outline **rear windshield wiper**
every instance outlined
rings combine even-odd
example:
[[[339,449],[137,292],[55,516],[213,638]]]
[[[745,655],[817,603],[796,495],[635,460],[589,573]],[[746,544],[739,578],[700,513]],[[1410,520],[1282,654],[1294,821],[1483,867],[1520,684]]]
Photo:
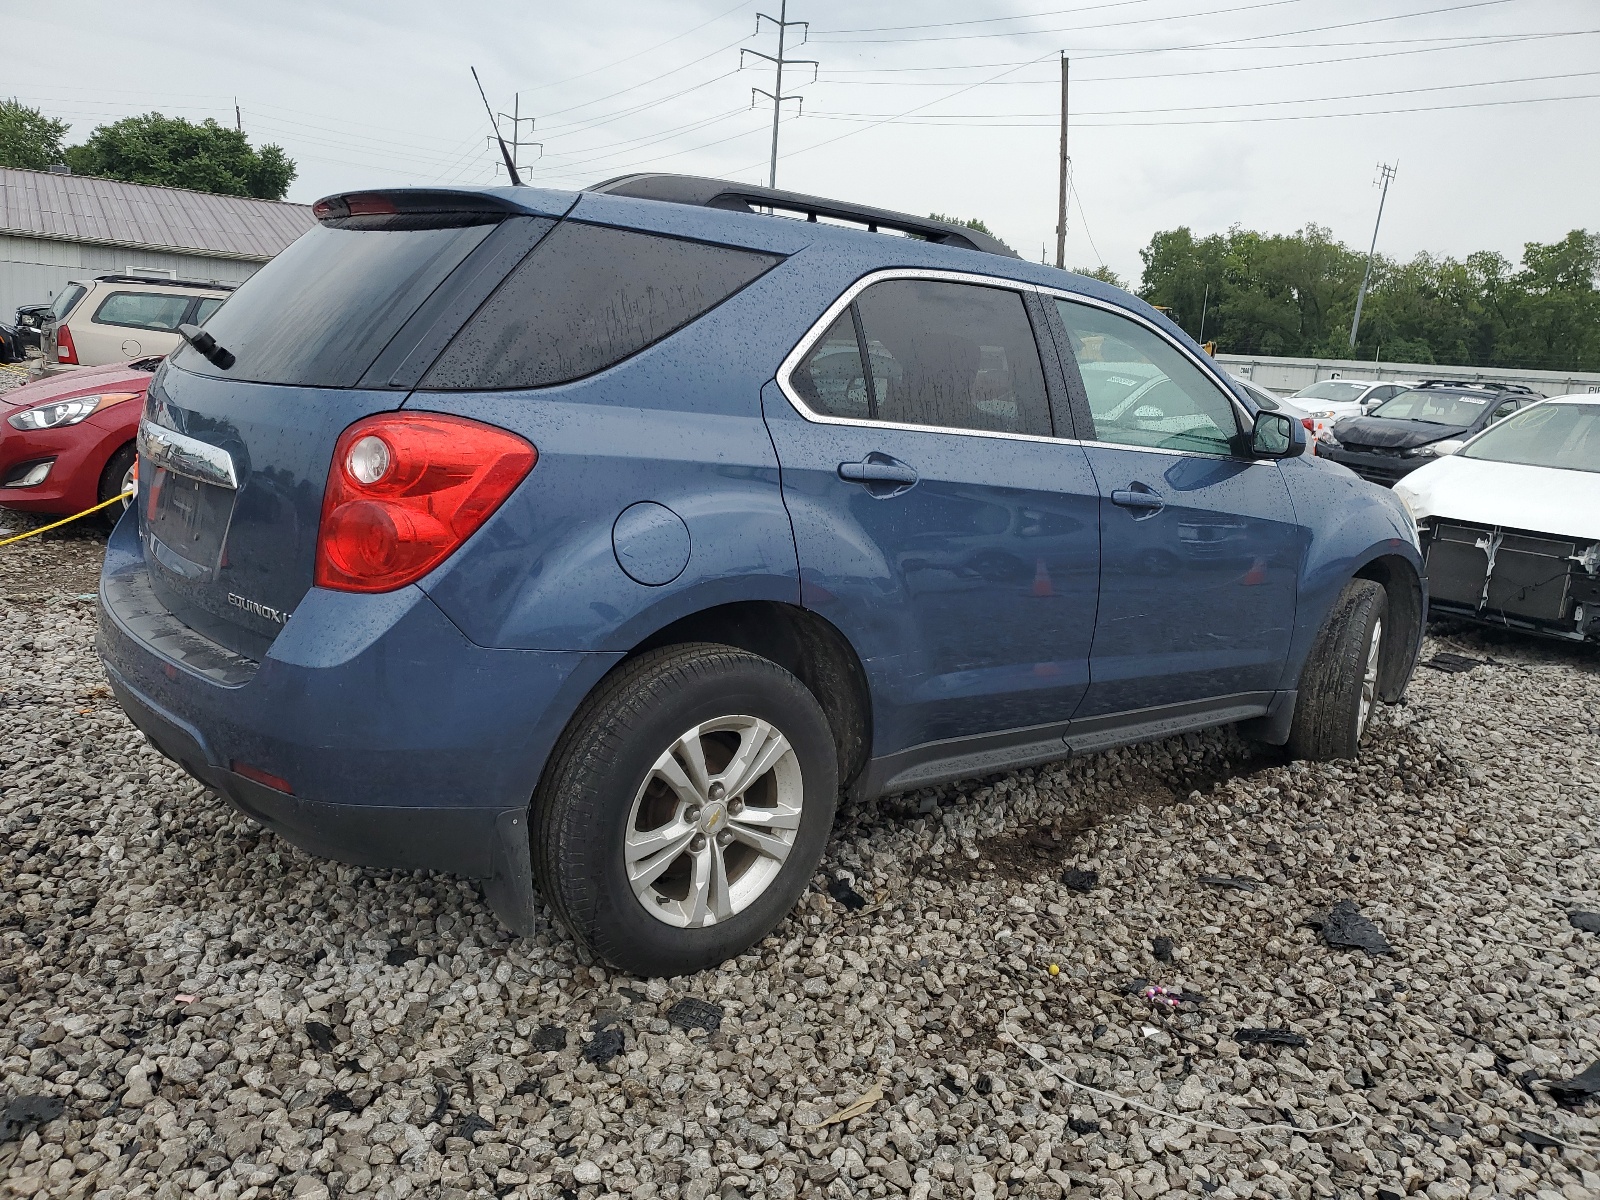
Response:
[[[213,336],[194,324],[185,323],[178,326],[178,331],[185,341],[209,361],[222,370],[229,370],[236,362],[235,355],[219,344]]]

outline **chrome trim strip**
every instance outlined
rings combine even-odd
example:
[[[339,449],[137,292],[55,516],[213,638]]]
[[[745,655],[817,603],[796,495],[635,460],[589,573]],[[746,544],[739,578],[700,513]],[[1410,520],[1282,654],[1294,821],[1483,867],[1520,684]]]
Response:
[[[812,411],[793,388],[790,377],[839,316],[867,286],[890,279],[925,279],[970,284],[1087,302],[1139,322],[1190,358],[1194,357],[1151,322],[1125,309],[1070,292],[1059,292],[1026,282],[965,272],[919,268],[890,268],[873,272],[856,281],[826,309],[778,366],[775,383],[799,416],[808,422],[862,428],[874,428],[1063,445],[1092,446],[1247,463],[1252,466],[1270,465],[1277,460],[1241,459],[1236,456],[1059,437],[837,417]],[[1227,385],[1221,389],[1248,421],[1251,416]],[[1215,370],[1196,360],[1201,369],[1214,376]]]
[[[138,433],[139,454],[154,465],[183,476],[230,490],[238,490],[238,480],[232,456],[221,448],[167,428],[153,424],[146,419],[141,421]]]

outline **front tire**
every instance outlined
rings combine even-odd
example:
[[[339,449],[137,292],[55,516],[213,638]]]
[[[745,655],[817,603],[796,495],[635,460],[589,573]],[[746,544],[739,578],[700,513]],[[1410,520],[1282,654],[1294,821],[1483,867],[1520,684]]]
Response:
[[[1378,699],[1377,692],[1386,631],[1390,627],[1387,594],[1381,584],[1358,578],[1347,584],[1329,615],[1302,672],[1288,745],[1292,758],[1314,760],[1355,758]]]
[[[534,798],[531,828],[536,883],[558,918],[591,953],[624,970],[648,978],[698,972],[743,952],[777,926],[804,891],[826,847],[837,795],[837,754],[828,723],[814,696],[792,674],[768,660],[731,647],[700,643],[652,650],[618,668],[584,703],[559,741]]]
[[[127,491],[132,485],[132,475],[136,461],[136,446],[132,441],[117,450],[111,457],[102,473],[98,491],[98,500],[103,503]],[[120,504],[113,504],[103,510],[101,515],[108,524],[114,526],[132,501],[125,500]]]

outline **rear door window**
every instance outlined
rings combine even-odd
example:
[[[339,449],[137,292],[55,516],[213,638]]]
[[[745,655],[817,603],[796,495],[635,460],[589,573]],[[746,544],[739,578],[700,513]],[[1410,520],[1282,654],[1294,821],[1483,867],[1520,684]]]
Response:
[[[113,292],[97,308],[92,319],[101,324],[148,330],[174,332],[182,322],[191,302],[191,296],[178,294],[161,293]]]
[[[416,229],[352,229],[319,224],[300,237],[242,285],[212,316],[206,330],[237,358],[230,370],[222,371],[185,344],[172,361],[186,371],[235,380],[289,385],[353,387],[386,345],[429,296],[496,227],[493,223]]]
[[[1189,359],[1163,337],[1135,321],[1087,304],[1056,300],[1094,423],[1094,440],[1120,445],[1225,455],[1232,453],[1240,432],[1233,401]]]
[[[1052,429],[1042,367],[1031,324],[1021,294],[1001,288],[932,280],[889,280],[869,286],[856,301],[854,316],[847,309],[790,379],[808,405],[832,415],[932,427],[1050,436]],[[861,370],[863,351],[870,370]]]
[[[422,389],[472,390],[536,388],[568,382],[599,372],[672,334],[730,297],[780,262],[780,256],[626,230],[568,221],[557,226],[507,277],[452,341],[419,384]]]
[[[198,301],[192,320],[196,325],[203,325],[207,319],[221,307],[223,300],[215,298],[203,298]]]

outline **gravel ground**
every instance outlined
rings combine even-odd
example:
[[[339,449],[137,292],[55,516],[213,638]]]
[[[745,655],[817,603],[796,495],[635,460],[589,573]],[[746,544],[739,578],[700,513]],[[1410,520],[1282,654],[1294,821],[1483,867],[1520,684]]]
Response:
[[[869,1196],[1212,1197],[1600,1195],[1600,1131],[1592,1114],[1556,1106],[1539,1080],[1570,1076],[1600,1056],[1600,942],[1567,923],[1570,909],[1599,909],[1600,656],[1585,649],[1438,628],[1427,649],[1494,659],[1459,675],[1421,669],[1405,706],[1382,711],[1362,762],[1309,766],[1253,756],[1231,733],[1188,737],[846,810],[814,892],[758,951],[695,978],[640,981],[580,961],[558,928],[521,942],[500,931],[474,886],[449,877],[355,869],[312,859],[253,826],[149,749],[109,698],[92,652],[94,535],[48,536],[0,552],[0,1097],[56,1097],[62,1115],[0,1133],[0,1194],[67,1197],[596,1197]],[[1378,926],[1393,953],[1329,948],[1312,924],[1347,898]],[[1247,1029],[1290,1030],[1304,1045],[1248,1045]],[[1139,993],[1146,980],[1172,990],[1154,1003]]]

